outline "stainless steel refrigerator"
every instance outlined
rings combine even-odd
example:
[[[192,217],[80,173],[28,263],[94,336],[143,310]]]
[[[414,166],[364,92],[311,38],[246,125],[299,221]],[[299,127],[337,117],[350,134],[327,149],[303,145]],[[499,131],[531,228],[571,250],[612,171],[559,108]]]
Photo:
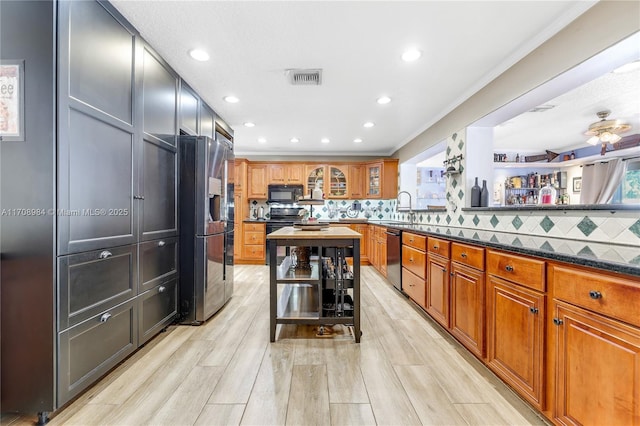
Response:
[[[234,156],[232,143],[220,133],[216,133],[216,140],[207,137],[181,136],[179,142],[179,179],[180,255],[180,317],[182,323],[199,324],[205,321],[219,310],[230,298],[233,292],[233,175]]]

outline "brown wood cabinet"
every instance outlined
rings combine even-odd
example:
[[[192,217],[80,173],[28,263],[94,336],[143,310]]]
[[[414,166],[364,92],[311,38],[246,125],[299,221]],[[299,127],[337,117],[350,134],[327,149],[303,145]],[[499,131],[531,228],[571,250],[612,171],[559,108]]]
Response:
[[[483,358],[485,354],[485,293],[484,264],[484,249],[457,243],[452,243],[452,250],[451,277],[450,331],[457,339],[479,358]],[[470,265],[478,266],[479,268]]]
[[[265,259],[266,235],[266,224],[262,223],[244,223],[243,242],[243,251],[242,255],[244,260],[254,261],[254,263],[264,263]]]
[[[487,297],[487,364],[491,369],[522,396],[541,411],[544,407],[544,342],[545,294],[488,274]]]
[[[267,199],[267,164],[252,164],[250,163],[247,168],[247,199]]]
[[[402,232],[402,281],[403,291],[420,306],[426,309],[426,279],[427,275],[426,258],[426,245],[427,237],[407,232]]]
[[[349,194],[350,194],[349,198],[354,199],[361,199],[365,198],[365,166],[361,164],[351,164],[348,169],[349,171],[348,175],[349,177],[348,186]]]
[[[549,377],[553,378],[552,388],[553,420],[559,425],[640,425],[640,281],[598,271],[561,264],[552,264],[548,266],[550,292],[553,296],[550,315],[547,323],[549,328],[548,339],[550,346],[549,356],[551,364]]]
[[[383,276],[387,277],[387,272],[386,251],[387,247],[386,238],[386,227],[375,225],[369,225],[370,240],[369,251],[369,258],[371,265],[375,267]]]
[[[398,191],[398,159],[385,159],[378,161],[365,164],[365,187],[366,189],[365,198],[380,198],[382,199],[395,198]]]
[[[431,316],[435,320],[446,328],[449,328],[450,312],[449,263],[449,259],[430,253],[427,258],[427,273],[426,302],[426,310]]]
[[[297,163],[273,163],[268,165],[268,184],[304,184],[304,165]]]
[[[351,224],[350,228],[362,235],[360,242],[360,265],[368,265],[370,261],[369,260],[369,224]]]

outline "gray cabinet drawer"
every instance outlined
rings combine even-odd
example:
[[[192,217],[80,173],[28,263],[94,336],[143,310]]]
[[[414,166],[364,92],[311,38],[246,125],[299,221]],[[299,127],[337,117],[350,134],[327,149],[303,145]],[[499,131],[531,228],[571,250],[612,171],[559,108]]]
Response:
[[[177,279],[174,279],[169,282],[162,284],[138,296],[139,310],[139,345],[143,344],[171,322],[176,317],[177,311]]]
[[[100,313],[80,324],[58,334],[59,355],[58,362],[58,406],[61,406],[90,385],[134,351],[137,347],[137,309],[136,299],[132,299],[111,309]]]
[[[139,245],[139,254],[140,282],[139,293],[149,290],[164,282],[165,283],[177,276],[178,250],[178,237],[164,239],[146,242]]]
[[[133,297],[137,294],[137,266],[136,245],[131,245],[66,256],[59,258],[59,303],[59,330],[63,330],[81,322],[122,302]]]

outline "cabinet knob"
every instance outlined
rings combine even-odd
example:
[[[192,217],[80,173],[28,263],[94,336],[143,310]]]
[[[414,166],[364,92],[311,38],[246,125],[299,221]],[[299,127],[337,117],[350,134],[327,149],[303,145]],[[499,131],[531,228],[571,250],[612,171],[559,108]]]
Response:
[[[104,259],[108,258],[112,256],[112,253],[109,251],[107,250],[100,252],[99,257],[100,259]]]
[[[100,322],[103,323],[107,322],[111,317],[113,315],[110,313],[104,313],[100,318]]]
[[[512,272],[514,271],[514,267],[511,265],[506,265],[505,270],[508,272]]]
[[[450,272],[450,276],[454,276],[455,275],[454,272]]]
[[[537,314],[539,311],[540,310],[536,307],[530,307],[529,309],[532,314]]]
[[[463,252],[464,253],[462,253],[459,255],[463,258],[466,258],[467,256],[467,254]]]
[[[563,320],[559,318],[553,318],[553,323],[558,326],[563,324]]]
[[[165,244],[165,241],[159,241],[158,243],[158,247],[162,247],[165,246],[166,242]]]
[[[161,286],[158,288],[158,292],[161,293],[165,292],[166,288],[165,286]]]
[[[410,237],[409,242],[414,242],[414,240],[415,239],[411,238]]]
[[[413,263],[411,262],[414,262],[413,258],[411,258],[410,257],[409,262]]]
[[[601,292],[597,291],[590,291],[589,294],[590,298],[597,300],[598,299],[602,298],[602,296]]]
[[[443,267],[442,272],[445,272],[446,274],[446,270],[447,271],[445,267],[444,269]]]
[[[435,245],[433,247],[434,250],[438,250],[439,248],[439,246]]]

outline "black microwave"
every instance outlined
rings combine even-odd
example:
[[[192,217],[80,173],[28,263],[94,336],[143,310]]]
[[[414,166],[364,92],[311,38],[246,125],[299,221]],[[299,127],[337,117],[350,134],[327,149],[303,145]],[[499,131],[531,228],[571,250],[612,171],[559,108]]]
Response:
[[[303,185],[268,185],[268,195],[267,202],[272,203],[291,204],[295,203],[302,197],[303,193]]]

